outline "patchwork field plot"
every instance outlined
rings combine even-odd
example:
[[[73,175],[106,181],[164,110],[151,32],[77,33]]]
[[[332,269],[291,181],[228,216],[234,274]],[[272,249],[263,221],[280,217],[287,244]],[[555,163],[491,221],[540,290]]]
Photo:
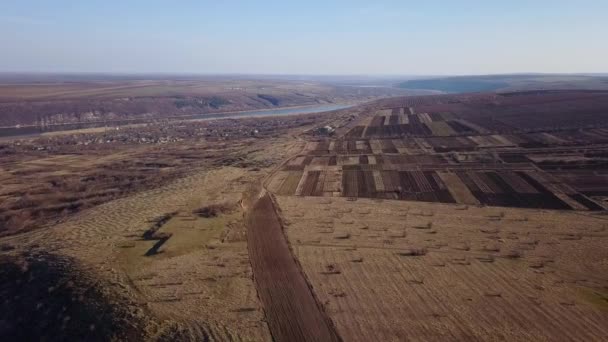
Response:
[[[302,154],[289,160],[274,177],[271,190],[283,195],[394,199],[399,200],[567,210],[605,210],[608,196],[607,180],[608,170],[608,126],[608,121],[601,121],[608,109],[608,92],[582,92],[542,92],[531,94],[475,94],[393,99],[378,102],[363,118],[342,136],[309,141]],[[566,116],[567,110],[595,115],[598,119],[590,126],[581,127],[576,115]],[[524,119],[531,121],[527,127]]]
[[[602,206],[566,184],[552,183],[548,180],[551,176],[532,167],[524,168],[500,168],[494,169],[487,167],[470,169],[459,166],[424,164],[408,164],[377,164],[357,163],[361,157],[357,157],[352,164],[322,167],[314,166],[303,166],[303,171],[282,171],[276,174],[270,185],[270,189],[280,195],[364,197],[415,201],[486,205],[528,208],[602,210]],[[604,196],[608,194],[604,186],[600,185],[587,195]],[[605,180],[605,176],[595,176],[596,181]],[[558,175],[569,183],[567,176]],[[384,158],[373,157],[377,160],[388,160]]]

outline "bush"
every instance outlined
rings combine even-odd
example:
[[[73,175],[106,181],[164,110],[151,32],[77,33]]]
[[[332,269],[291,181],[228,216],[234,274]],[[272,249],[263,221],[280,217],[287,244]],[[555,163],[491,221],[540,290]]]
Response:
[[[403,256],[423,256],[427,254],[427,250],[424,248],[412,248],[414,249],[409,249],[398,252],[397,253],[398,255]]]
[[[220,204],[213,204],[194,210],[193,214],[197,215],[200,217],[209,218],[216,217],[220,214],[230,212],[234,209],[234,205],[227,203],[222,203]]]

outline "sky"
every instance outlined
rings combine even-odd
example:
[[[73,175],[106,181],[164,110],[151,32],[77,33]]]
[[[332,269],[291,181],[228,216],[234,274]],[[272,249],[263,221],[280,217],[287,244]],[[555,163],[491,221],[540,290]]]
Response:
[[[248,74],[381,75],[448,75],[534,72],[551,73],[608,73],[608,1],[516,0],[503,1],[481,0],[370,1],[348,0],[265,1],[203,0],[89,0],[85,1],[51,0],[0,0],[0,72],[60,72]]]

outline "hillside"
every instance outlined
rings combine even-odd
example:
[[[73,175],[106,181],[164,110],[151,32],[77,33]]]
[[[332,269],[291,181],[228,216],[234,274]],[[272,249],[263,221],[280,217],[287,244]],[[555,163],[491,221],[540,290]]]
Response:
[[[405,81],[397,84],[397,87],[404,89],[419,89],[441,91],[447,93],[483,92],[488,91],[542,90],[561,89],[608,89],[608,76],[566,75],[522,74],[520,75],[496,75],[474,76],[461,76],[437,78],[414,79]]]

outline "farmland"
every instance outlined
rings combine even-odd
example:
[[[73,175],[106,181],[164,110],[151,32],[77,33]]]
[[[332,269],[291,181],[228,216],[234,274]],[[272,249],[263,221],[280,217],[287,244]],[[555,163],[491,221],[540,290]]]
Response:
[[[0,141],[0,246],[2,313],[0,319],[7,322],[0,334],[25,340],[47,336],[71,339],[76,334],[95,340],[208,340],[269,341],[279,333],[269,330],[269,324],[275,328],[278,323],[267,318],[264,305],[270,303],[259,296],[253,273],[268,265],[250,258],[247,213],[251,208],[241,205],[245,195],[288,155],[300,150],[305,144],[292,138],[322,122],[344,126],[359,110],[344,110],[298,116],[190,121],[175,120],[92,130],[69,131]],[[303,297],[296,291],[293,298],[305,298],[310,308],[319,309],[311,291]],[[284,258],[299,272],[286,245]],[[22,282],[29,282],[27,300],[23,302]],[[24,328],[29,319],[41,322],[32,329]],[[299,273],[300,289],[308,289],[306,279]],[[331,325],[329,318],[317,311],[322,322]],[[333,329],[327,328],[327,335],[335,336]],[[272,273],[266,280],[273,282]]]
[[[0,261],[4,278],[18,280],[2,282],[3,317],[9,333],[19,331],[23,340],[31,337],[24,328],[25,316],[40,322],[31,333],[37,336],[102,336],[106,339],[148,340],[321,341],[538,340],[603,341],[608,334],[607,224],[608,174],[608,93],[600,91],[544,91],[499,94],[485,93],[387,98],[332,112],[279,117],[186,121],[176,118],[124,126],[62,132],[0,142]],[[20,284],[27,279],[27,290],[36,302],[21,302]],[[81,322],[96,329],[79,330]]]
[[[277,175],[278,179],[271,183],[282,194],[305,196],[338,196],[497,206],[573,210],[605,210],[605,176],[608,166],[604,151],[608,140],[608,92],[543,92],[533,94],[479,95],[458,97],[440,96],[409,99],[398,107],[397,100],[380,101],[364,118],[341,137],[317,139],[309,142],[302,154],[291,159]],[[493,108],[490,114],[482,115],[489,105]],[[289,178],[289,183],[281,183],[282,177]],[[531,120],[524,113],[535,113]]]
[[[314,130],[303,150],[283,163],[267,182],[267,189],[274,194],[286,236],[315,293],[335,325],[337,333],[346,341],[459,340],[555,340],[602,341],[607,334],[606,293],[607,228],[606,221],[608,170],[606,151],[608,140],[608,93],[577,91],[504,94],[468,94],[381,100],[368,105],[360,116],[331,136]]]
[[[577,215],[571,212],[540,211],[525,209],[468,207],[442,204],[364,199],[350,201],[346,198],[296,197],[278,196],[288,238],[316,294],[335,323],[340,336],[346,341],[459,340],[555,340],[601,341],[607,332],[608,317],[600,298],[605,298],[606,274],[606,222],[591,215]]]

